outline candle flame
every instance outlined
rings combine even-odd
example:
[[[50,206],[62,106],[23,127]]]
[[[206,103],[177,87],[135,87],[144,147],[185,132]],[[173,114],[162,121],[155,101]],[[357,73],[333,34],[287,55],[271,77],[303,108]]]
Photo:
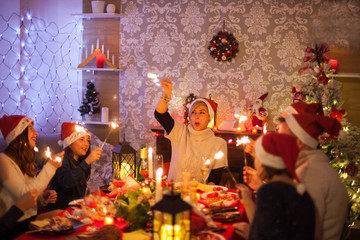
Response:
[[[264,124],[263,130],[263,134],[266,134],[267,130],[267,124]]]
[[[149,155],[152,155],[153,154],[153,150],[152,147],[149,147],[148,152]]]
[[[47,148],[45,152],[45,155],[46,157],[51,159],[51,152],[49,146],[47,146]]]
[[[152,73],[149,73],[147,74],[148,78],[152,79],[154,83],[158,86],[160,86],[160,82],[156,74]]]
[[[248,137],[249,136],[245,136],[240,139],[237,139],[236,144],[237,142],[236,146],[238,146],[242,144],[246,144],[251,142],[250,141]]]
[[[221,159],[224,155],[225,154],[221,151],[220,151],[216,153],[214,157],[216,159]]]

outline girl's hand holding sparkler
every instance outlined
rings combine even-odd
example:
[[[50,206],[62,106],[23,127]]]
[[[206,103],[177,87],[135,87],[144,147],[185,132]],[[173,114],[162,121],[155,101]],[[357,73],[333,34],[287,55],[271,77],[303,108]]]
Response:
[[[160,99],[156,108],[156,111],[161,114],[165,113],[167,111],[168,107],[168,103],[170,100],[172,96],[172,81],[167,78],[161,81],[161,82],[164,92]]]
[[[248,185],[251,189],[256,190],[263,184],[261,179],[260,178],[257,174],[257,172],[254,168],[246,166],[244,166],[243,169],[243,182]]]
[[[249,138],[249,140],[250,142],[245,145],[245,152],[250,154],[251,156],[255,157],[255,141],[253,139]]]
[[[49,147],[48,146],[45,152],[45,156],[49,159],[50,159],[50,164],[54,166],[56,168],[58,168],[62,166],[62,162],[64,154],[64,151],[61,152],[55,155],[52,155]]]
[[[85,160],[87,163],[89,165],[99,160],[101,156],[102,151],[103,152],[102,148],[99,147],[97,148],[91,152],[87,158]]]

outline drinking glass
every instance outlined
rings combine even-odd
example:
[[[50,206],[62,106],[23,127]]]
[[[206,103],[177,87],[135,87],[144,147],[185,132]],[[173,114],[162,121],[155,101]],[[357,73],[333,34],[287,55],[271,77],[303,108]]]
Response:
[[[161,154],[156,154],[154,158],[154,178],[156,177],[156,173],[157,169],[162,168],[164,172],[163,157],[163,155]]]

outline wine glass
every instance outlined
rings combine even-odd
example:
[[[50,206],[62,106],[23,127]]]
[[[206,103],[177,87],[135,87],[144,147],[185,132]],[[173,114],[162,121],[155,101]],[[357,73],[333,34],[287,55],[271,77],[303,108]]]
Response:
[[[203,184],[207,184],[206,183],[210,170],[210,161],[208,158],[204,163],[202,167],[201,168],[201,175],[203,180]]]
[[[163,157],[163,155],[161,154],[156,154],[154,158],[154,176],[156,176],[156,173],[157,169],[162,168],[164,172]]]

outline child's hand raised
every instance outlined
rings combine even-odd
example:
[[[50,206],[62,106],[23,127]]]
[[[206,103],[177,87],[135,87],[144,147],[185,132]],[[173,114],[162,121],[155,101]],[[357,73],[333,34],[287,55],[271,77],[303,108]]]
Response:
[[[92,151],[86,159],[85,161],[90,165],[91,164],[94,162],[99,160],[101,156],[101,153],[104,151],[100,148],[96,148],[96,149]]]

